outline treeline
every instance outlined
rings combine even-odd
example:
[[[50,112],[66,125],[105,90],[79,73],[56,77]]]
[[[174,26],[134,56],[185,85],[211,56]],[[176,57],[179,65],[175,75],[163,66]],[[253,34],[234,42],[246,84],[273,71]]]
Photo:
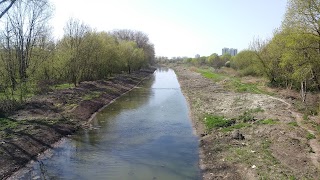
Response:
[[[320,91],[320,10],[320,1],[316,0],[289,0],[288,3],[284,20],[280,28],[275,31],[272,39],[263,41],[264,40],[254,40],[249,49],[241,52],[233,59],[231,64],[234,68],[239,70],[244,74],[259,75],[263,75],[269,79],[271,85],[281,87],[300,90],[302,99],[304,102],[306,99],[306,91]]]
[[[197,66],[210,66],[218,69],[224,66],[230,67],[230,62],[233,57],[229,54],[228,53],[220,56],[218,54],[214,53],[209,56],[201,56],[193,58],[183,57],[174,57],[170,59],[169,58],[160,56],[161,57],[156,57],[156,61],[162,63],[170,63],[179,62],[191,64]]]
[[[125,72],[130,73],[143,67],[147,66],[154,61],[154,46],[150,41],[147,35],[143,32],[130,30],[116,30],[109,32],[99,32],[94,30],[87,25],[76,19],[70,19],[67,23],[64,29],[64,36],[59,40],[53,40],[48,21],[52,15],[52,8],[47,0],[16,0],[8,12],[1,18],[0,35],[0,97],[1,103],[8,100],[15,101],[23,101],[31,94],[44,91],[55,84],[68,83],[72,83],[76,86],[82,81],[103,79],[108,77],[115,73]],[[0,105],[4,106],[5,102]]]

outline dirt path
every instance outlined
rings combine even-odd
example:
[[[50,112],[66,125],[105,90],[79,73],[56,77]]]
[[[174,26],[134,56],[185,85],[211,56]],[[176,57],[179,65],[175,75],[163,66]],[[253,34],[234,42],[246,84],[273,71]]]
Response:
[[[292,110],[292,105],[284,100],[282,99],[270,96],[271,99],[274,99],[279,101],[287,105],[287,110],[291,113],[292,113],[296,120],[298,125],[302,128],[304,129],[311,134],[315,136],[316,136],[316,132],[310,129],[303,123],[303,119],[301,114]],[[319,157],[320,159],[320,145],[317,139],[310,139],[309,142],[309,146],[310,146],[313,153],[310,153],[310,157],[312,161],[312,162],[316,167],[320,168]]]
[[[291,104],[282,99],[263,94],[241,93],[236,92],[225,87],[228,80],[216,82],[210,79],[205,78],[193,68],[178,65],[172,67],[178,76],[179,81],[183,92],[189,104],[191,115],[196,132],[200,139],[200,167],[203,172],[203,179],[313,179],[320,177],[318,157],[319,157],[319,143],[317,139],[308,140],[308,133],[315,133],[308,130],[302,121],[301,115],[293,110]],[[237,123],[248,111],[253,111],[258,108],[260,110],[249,115],[253,116],[254,121],[246,123],[239,122],[239,128],[229,130],[225,128],[207,130],[204,124],[204,118],[206,114],[219,115],[229,118],[233,118],[237,119]],[[234,139],[234,132],[243,135],[244,140]]]

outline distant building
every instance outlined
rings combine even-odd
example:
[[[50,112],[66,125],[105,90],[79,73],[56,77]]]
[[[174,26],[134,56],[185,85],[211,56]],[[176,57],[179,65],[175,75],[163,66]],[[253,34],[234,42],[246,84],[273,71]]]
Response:
[[[195,58],[200,58],[200,56],[201,55],[197,54],[196,53]]]
[[[237,49],[231,48],[223,48],[222,51],[222,55],[227,54],[227,53],[231,55],[232,56],[238,55],[237,54]]]

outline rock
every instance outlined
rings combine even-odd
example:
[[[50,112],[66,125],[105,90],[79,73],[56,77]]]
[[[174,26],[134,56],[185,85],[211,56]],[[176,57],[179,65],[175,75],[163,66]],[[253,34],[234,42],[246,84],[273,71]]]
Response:
[[[240,130],[236,130],[232,132],[231,137],[234,139],[240,140],[244,140],[246,138],[238,131]]]

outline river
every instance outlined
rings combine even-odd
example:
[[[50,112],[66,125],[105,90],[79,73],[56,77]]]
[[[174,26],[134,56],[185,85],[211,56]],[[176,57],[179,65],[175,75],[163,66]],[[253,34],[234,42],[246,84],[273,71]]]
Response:
[[[57,147],[53,149],[38,161],[28,165],[19,179],[99,179],[124,180],[128,179],[133,180],[149,180],[156,179],[171,180],[201,179],[200,172],[198,165],[198,139],[193,133],[191,121],[188,113],[188,109],[186,101],[182,93],[176,76],[173,70],[165,68],[158,68],[150,79],[146,80],[136,88],[121,97],[98,113],[92,122],[92,128],[84,130],[66,139]]]

